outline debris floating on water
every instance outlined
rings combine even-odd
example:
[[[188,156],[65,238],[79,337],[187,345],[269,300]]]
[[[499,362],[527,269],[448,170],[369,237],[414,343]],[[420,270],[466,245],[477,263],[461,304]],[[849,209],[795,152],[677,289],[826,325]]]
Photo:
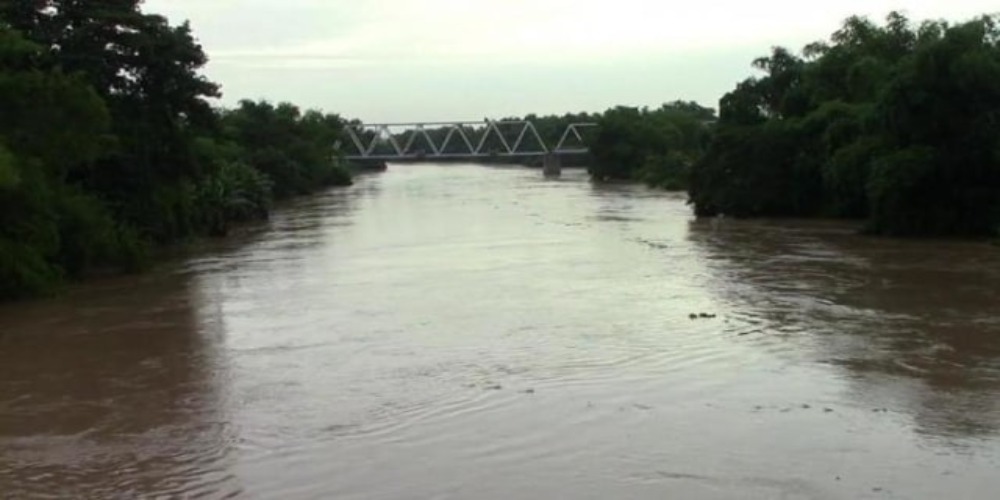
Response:
[[[701,312],[703,313],[693,313],[689,314],[689,318],[693,320],[696,319],[712,319],[717,318],[718,314],[712,314]]]

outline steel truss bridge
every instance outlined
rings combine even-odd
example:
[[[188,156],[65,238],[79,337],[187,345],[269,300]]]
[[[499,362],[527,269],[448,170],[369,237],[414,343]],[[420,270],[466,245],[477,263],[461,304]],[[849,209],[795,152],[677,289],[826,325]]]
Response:
[[[567,125],[556,145],[548,145],[531,121],[487,121],[428,122],[421,123],[352,124],[346,127],[346,146],[342,140],[335,145],[347,160],[360,161],[368,160],[379,161],[431,159],[456,159],[532,157],[546,157],[550,155],[588,154],[581,131],[595,127],[596,123],[572,123]]]

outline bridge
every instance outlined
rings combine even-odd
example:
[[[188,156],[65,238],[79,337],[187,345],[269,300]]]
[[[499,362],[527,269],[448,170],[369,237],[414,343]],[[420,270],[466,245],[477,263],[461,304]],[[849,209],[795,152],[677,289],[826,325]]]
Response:
[[[464,121],[415,123],[350,124],[346,128],[347,147],[342,139],[335,145],[348,161],[373,161],[498,158],[545,157],[547,166],[550,162],[557,163],[559,155],[585,154],[589,152],[581,132],[589,128],[597,127],[596,123],[571,123],[566,126],[559,140],[553,145],[548,144],[539,133],[533,122],[521,120]]]

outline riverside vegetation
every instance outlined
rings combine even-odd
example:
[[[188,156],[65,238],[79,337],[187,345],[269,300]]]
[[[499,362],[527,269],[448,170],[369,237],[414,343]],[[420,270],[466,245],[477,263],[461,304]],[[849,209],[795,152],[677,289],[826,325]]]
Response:
[[[97,270],[135,270],[147,265],[151,249],[201,235],[224,235],[234,223],[266,217],[272,201],[331,185],[350,184],[350,176],[331,151],[344,123],[338,117],[314,111],[303,112],[292,105],[245,101],[232,110],[212,109],[208,99],[220,96],[219,87],[197,73],[208,60],[186,24],[172,27],[164,17],[141,12],[138,0],[110,2],[67,0],[0,1],[0,300],[47,294],[64,281]]]
[[[198,73],[208,60],[187,23],[174,27],[163,17],[141,11],[140,0],[85,2],[77,0],[0,1],[0,300],[47,294],[64,282],[97,270],[130,271],[146,266],[152,249],[194,237],[226,234],[234,224],[266,217],[274,200],[351,182],[349,170],[338,160],[334,146],[348,122],[336,115],[302,110],[291,104],[243,101],[234,109],[213,109],[209,100],[220,96],[220,87]],[[655,109],[616,107],[601,114],[529,115],[546,141],[554,142],[567,123],[596,120],[600,126],[585,138],[594,158],[589,172],[596,181],[629,180],[675,190],[687,189],[697,215],[842,217],[866,220],[870,232],[889,235],[996,236],[1000,219],[1000,17],[985,16],[957,25],[932,20],[917,25],[895,12],[881,25],[853,16],[828,41],[810,44],[799,55],[780,47],[752,63],[763,74],[745,80],[721,99],[719,113],[693,102],[675,101]]]
[[[930,20],[917,25],[895,12],[881,26],[860,17],[849,18],[829,40],[808,45],[799,56],[781,47],[753,63],[764,75],[746,80],[722,98],[719,118],[710,147],[692,171],[688,192],[698,215],[771,216],[818,216],[862,219],[871,233],[895,236],[996,236],[1000,223],[1000,17],[986,16],[956,25]]]
[[[591,146],[598,162],[591,172],[596,179],[632,179],[673,189],[687,188],[697,215],[828,217],[864,220],[869,233],[894,236],[997,236],[1000,226],[1000,16],[985,16],[955,25],[942,21],[927,21],[916,25],[899,13],[891,13],[881,26],[863,17],[849,17],[828,41],[808,44],[799,55],[781,46],[752,63],[763,74],[745,80],[722,98],[717,122],[710,111],[691,103],[676,102],[658,110],[618,108],[603,114],[599,135]]]

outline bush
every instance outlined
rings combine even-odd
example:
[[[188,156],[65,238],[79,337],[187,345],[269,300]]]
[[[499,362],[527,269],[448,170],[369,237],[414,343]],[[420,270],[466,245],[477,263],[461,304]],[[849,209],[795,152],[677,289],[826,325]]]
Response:
[[[692,161],[688,156],[678,152],[672,152],[665,154],[656,154],[648,156],[642,166],[638,175],[641,181],[652,187],[657,187],[672,191],[678,191],[685,190],[689,184],[690,169]]]
[[[0,300],[9,300],[44,295],[52,292],[61,281],[62,276],[58,269],[51,265],[41,253],[29,245],[0,236]]]
[[[271,202],[271,184],[267,177],[255,169],[239,162],[226,162],[200,183],[197,189],[197,197],[202,226],[213,236],[222,236],[227,234],[232,223],[267,217]]]

